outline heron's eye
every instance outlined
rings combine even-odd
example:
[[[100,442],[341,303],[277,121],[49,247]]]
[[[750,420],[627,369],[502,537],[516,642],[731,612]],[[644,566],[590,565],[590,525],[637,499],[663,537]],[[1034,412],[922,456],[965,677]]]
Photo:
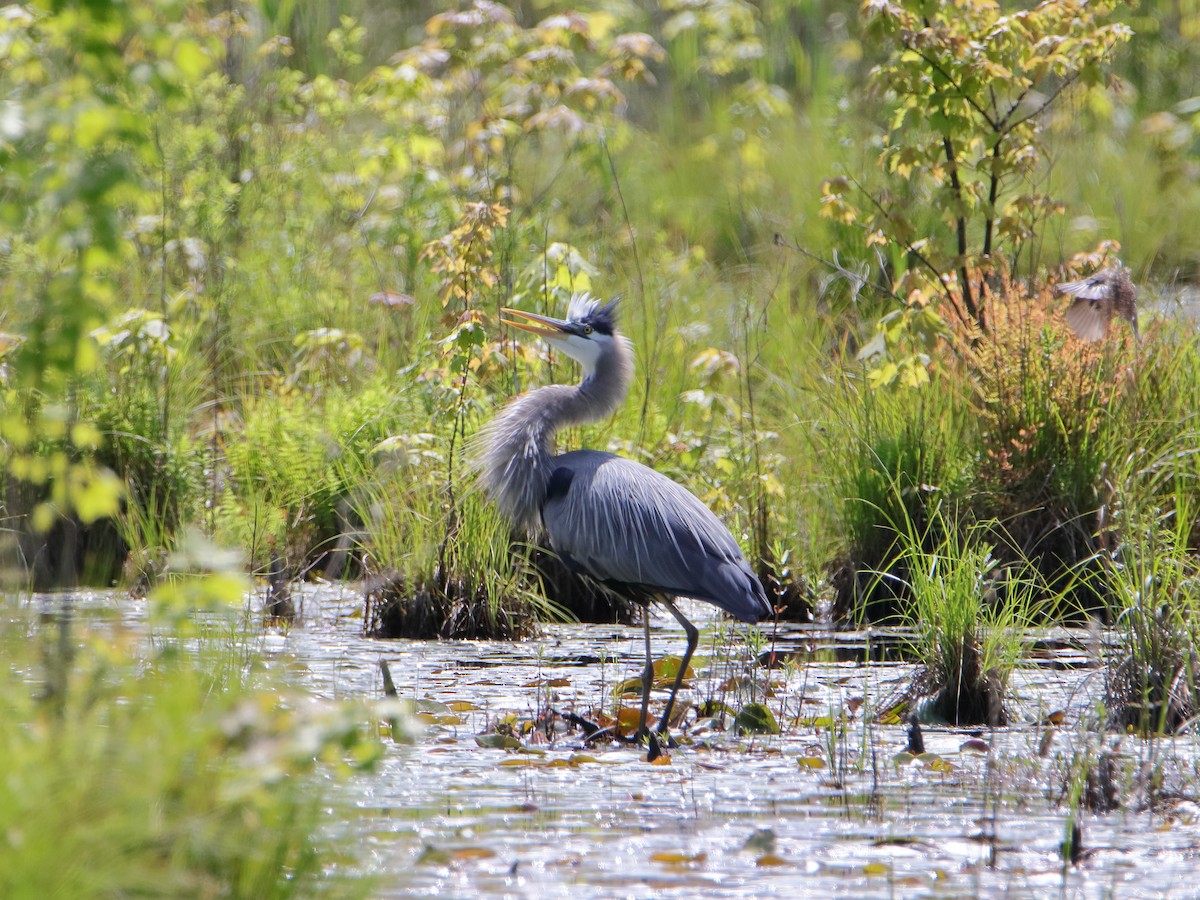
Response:
[[[583,325],[582,332],[585,336],[593,334],[593,328],[589,325]]]

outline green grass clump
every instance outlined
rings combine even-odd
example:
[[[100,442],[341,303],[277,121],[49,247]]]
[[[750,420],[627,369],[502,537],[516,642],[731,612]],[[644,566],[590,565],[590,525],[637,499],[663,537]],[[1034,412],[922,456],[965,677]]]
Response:
[[[946,536],[938,522],[951,517],[962,526],[981,523],[969,533],[992,549],[1000,566],[1030,564],[1062,606],[1046,614],[1112,616],[1120,608],[1107,559],[1114,551],[1125,528],[1119,513],[1130,501],[1162,511],[1173,509],[1180,475],[1129,479],[1118,474],[1151,459],[1185,458],[1200,393],[1195,336],[1169,323],[1148,321],[1141,344],[1116,326],[1109,340],[1086,345],[1068,336],[1054,315],[1048,290],[1029,298],[1024,288],[1007,282],[988,313],[991,330],[969,346],[947,345],[937,378],[921,390],[870,388],[846,377],[831,395],[821,448],[830,501],[841,506],[837,520],[844,552],[834,579],[839,593],[833,610],[838,617],[877,620],[902,611],[909,582],[899,545],[911,526],[931,553]],[[847,408],[854,412],[839,422],[835,410]],[[881,580],[869,574],[881,570],[895,577]]]
[[[1200,660],[1195,649],[1200,638],[1200,563],[1195,552],[1200,509],[1197,490],[1200,483],[1200,434],[1189,432],[1179,437],[1177,452],[1157,458],[1149,466],[1133,468],[1125,481],[1127,504],[1120,512],[1122,541],[1109,561],[1107,574],[1115,596],[1114,623],[1116,642],[1106,663],[1106,703],[1111,726],[1132,728],[1142,733],[1171,733],[1190,722],[1200,709]],[[1164,503],[1164,487],[1169,494],[1169,502]]]
[[[377,637],[522,638],[532,634],[539,619],[564,619],[564,612],[546,599],[528,563],[528,549],[514,543],[509,529],[483,497],[466,482],[451,489],[445,461],[432,434],[395,435],[380,445],[369,461],[347,458],[341,468],[347,479],[360,485],[348,501],[354,518],[360,525],[353,538],[367,576],[367,613],[363,627]],[[373,467],[370,478],[355,470],[364,464]]]
[[[908,581],[904,570],[911,554],[903,549],[916,540],[924,550],[932,552],[945,541],[947,520],[940,511],[958,505],[968,482],[971,427],[950,380],[930,385],[928,390],[876,390],[845,377],[830,400],[829,426],[821,433],[829,493],[835,505],[847,553],[835,578],[838,593],[833,608],[838,618],[862,617],[872,621],[899,614]],[[849,410],[847,418],[837,419],[836,410]],[[880,572],[890,572],[894,577],[878,578]]]
[[[987,527],[980,526],[961,532],[942,523],[934,550],[924,549],[929,537],[911,529],[905,536],[900,555],[907,573],[910,602],[905,608],[904,623],[913,629],[912,647],[921,667],[912,691],[927,698],[921,710],[922,718],[959,725],[984,724],[995,726],[1008,724],[1006,699],[1010,677],[1020,659],[1023,636],[1046,601],[1035,577],[1000,567],[986,541]]]
[[[253,570],[265,572],[276,558],[284,560],[292,578],[314,567],[329,567],[350,529],[350,495],[356,483],[375,478],[370,462],[373,447],[397,430],[410,403],[401,403],[390,386],[377,380],[349,394],[331,390],[320,396],[294,389],[243,399],[240,413],[219,434],[223,458],[212,489],[216,535],[227,545],[246,548]],[[347,480],[347,472],[355,472],[354,480]]]

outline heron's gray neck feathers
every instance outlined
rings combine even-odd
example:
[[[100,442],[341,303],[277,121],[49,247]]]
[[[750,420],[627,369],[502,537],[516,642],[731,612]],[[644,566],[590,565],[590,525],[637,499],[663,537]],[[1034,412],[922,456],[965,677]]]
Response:
[[[541,527],[540,515],[550,477],[554,469],[555,435],[560,428],[606,418],[619,407],[628,390],[633,374],[632,356],[624,337],[614,334],[613,351],[604,355],[578,386],[551,385],[523,394],[509,403],[484,430],[482,452],[477,462],[484,488],[496,503],[503,516],[518,529],[532,534]]]

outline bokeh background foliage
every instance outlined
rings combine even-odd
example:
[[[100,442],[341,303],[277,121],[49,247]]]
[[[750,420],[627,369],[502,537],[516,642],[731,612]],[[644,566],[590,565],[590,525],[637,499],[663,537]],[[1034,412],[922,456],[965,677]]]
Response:
[[[559,577],[540,549],[513,544],[472,495],[464,458],[476,427],[517,390],[574,375],[536,343],[518,342],[497,328],[500,304],[557,312],[575,289],[623,296],[623,323],[638,348],[638,377],[628,404],[613,420],[563,435],[565,444],[615,448],[681,479],[727,520],[783,604],[831,588],[848,617],[891,584],[874,573],[902,569],[901,520],[984,535],[1005,560],[1028,559],[1078,607],[1104,608],[1128,491],[1160,492],[1163,479],[1137,479],[1137,459],[1169,456],[1200,379],[1186,362],[1192,333],[1155,314],[1160,294],[1190,285],[1199,248],[1189,222],[1197,205],[1194,16],[1167,5],[928,3],[709,0],[482,3],[455,4],[53,4],[10,7],[2,23],[2,334],[3,564],[9,584],[42,587],[79,582],[153,586],[186,526],[245,553],[250,571],[284,581],[311,573],[373,577],[402,596],[425,592],[465,621],[530,621],[568,609],[584,589]],[[1048,287],[1060,270],[1083,273],[1120,255],[1142,280],[1151,339],[1140,357],[1126,341],[1084,351],[1062,331]]]

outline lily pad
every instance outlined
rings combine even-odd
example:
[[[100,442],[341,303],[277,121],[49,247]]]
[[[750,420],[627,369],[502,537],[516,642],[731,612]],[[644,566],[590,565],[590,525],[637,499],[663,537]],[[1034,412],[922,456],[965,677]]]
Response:
[[[769,828],[759,828],[748,838],[743,846],[742,850],[764,854],[769,854],[774,852],[777,842],[777,836],[774,830]]]
[[[765,705],[758,703],[750,703],[743,707],[734,720],[733,725],[735,731],[751,734],[780,734],[780,729],[776,719],[769,709]]]
[[[516,737],[510,734],[496,733],[487,733],[474,736],[478,746],[489,749],[495,749],[512,750],[519,749],[522,745],[520,740]]]

